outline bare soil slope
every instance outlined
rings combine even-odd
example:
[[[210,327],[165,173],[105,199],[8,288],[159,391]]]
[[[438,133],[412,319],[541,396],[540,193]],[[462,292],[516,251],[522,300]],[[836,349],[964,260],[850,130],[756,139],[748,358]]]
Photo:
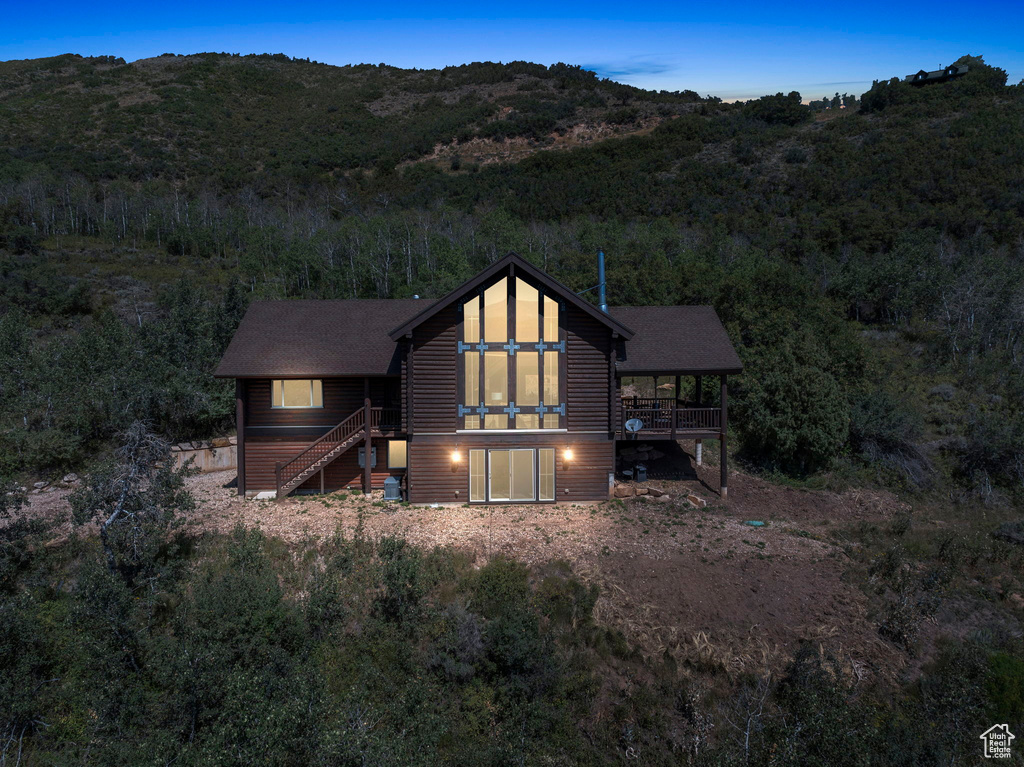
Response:
[[[396,533],[423,547],[450,546],[466,550],[480,565],[499,553],[536,564],[564,559],[583,577],[602,586],[596,616],[653,655],[667,652],[678,661],[700,669],[734,673],[783,663],[800,641],[817,641],[845,659],[852,674],[892,677],[905,663],[899,650],[879,637],[864,591],[844,577],[850,564],[845,553],[825,535],[830,526],[861,520],[883,521],[905,506],[891,494],[854,491],[844,493],[810,492],[781,487],[738,472],[732,474],[729,504],[721,504],[715,492],[717,468],[689,465],[686,479],[650,482],[673,495],[673,502],[661,502],[645,497],[583,505],[470,507],[466,506],[410,507],[348,493],[290,498],[282,502],[241,500],[235,495],[233,471],[204,475],[189,480],[199,505],[188,526],[198,532],[227,532],[240,523],[293,542],[330,536],[339,530],[350,536],[359,528],[372,537]],[[66,508],[66,490],[32,495],[32,513],[57,514]],[[708,499],[708,507],[696,509],[680,499],[691,492]],[[746,525],[745,521],[765,520],[763,528]]]

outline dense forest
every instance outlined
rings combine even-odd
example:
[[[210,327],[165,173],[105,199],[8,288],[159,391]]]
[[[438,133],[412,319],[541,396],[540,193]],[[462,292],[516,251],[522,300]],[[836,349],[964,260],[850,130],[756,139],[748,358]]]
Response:
[[[885,487],[974,516],[978,509],[1018,508],[1024,495],[1024,87],[1007,83],[1004,71],[970,55],[965,77],[921,88],[883,79],[860,97],[807,107],[795,92],[735,104],[690,92],[646,92],[568,65],[480,64],[421,71],[369,65],[334,67],[282,56],[168,55],[140,62],[73,56],[0,63],[0,486],[0,518],[21,507],[20,486],[72,470],[91,474],[79,507],[100,510],[104,479],[126,456],[125,440],[144,423],[161,441],[211,437],[231,430],[233,391],[209,376],[251,298],[437,297],[512,249],[578,291],[596,283],[596,251],[607,252],[610,304],[713,304],[745,363],[729,394],[737,457],[745,470],[804,487]],[[306,559],[242,529],[229,542],[174,540],[172,521],[190,502],[170,475],[137,492],[138,515],[162,542],[130,566],[112,554],[125,542],[110,541],[106,558],[78,538],[49,556],[36,543],[45,531],[25,520],[0,528],[4,600],[0,617],[0,760],[36,737],[45,763],[138,764],[185,742],[183,763],[206,764],[215,753],[236,753],[233,763],[415,764],[434,748],[450,763],[533,763],[580,753],[576,763],[609,763],[637,737],[655,761],[723,763],[952,763],[975,744],[960,724],[986,715],[1021,716],[1022,651],[1002,638],[978,638],[944,649],[931,682],[887,703],[850,694],[825,658],[799,655],[771,695],[777,714],[743,753],[711,737],[693,696],[590,619],[593,595],[568,572],[530,573],[502,560],[476,572],[451,551],[422,553],[400,541],[340,540]],[[588,717],[596,678],[608,665],[648,679],[611,730],[575,726]],[[946,723],[949,734],[924,748],[898,733],[922,718]],[[341,647],[330,640],[353,620],[365,627],[361,642]],[[737,693],[747,704],[770,695],[752,682]],[[944,573],[963,563],[942,549]],[[890,722],[883,734],[861,737],[877,721]],[[397,676],[365,676],[383,664]],[[73,562],[75,586],[61,586]]]
[[[135,418],[150,420],[172,439],[208,436],[230,426],[226,390],[206,375],[250,297],[436,297],[505,252],[514,249],[580,291],[594,284],[596,249],[609,253],[609,299],[614,304],[713,303],[751,371],[737,381],[735,422],[743,454],[756,464],[792,473],[867,467],[889,481],[929,487],[939,478],[984,494],[1019,491],[1024,483],[1024,422],[1020,413],[1024,329],[1023,91],[974,56],[969,77],[921,90],[898,81],[877,83],[862,99],[860,112],[832,109],[821,121],[791,93],[733,105],[684,93],[650,93],[602,80],[576,67],[480,64],[427,72],[368,66],[338,68],[273,56],[248,57],[206,54],[135,62],[71,57],[1,65],[0,237],[5,312],[0,322],[3,470],[61,470],[80,465],[97,445]],[[595,121],[624,134],[561,150],[545,143]],[[532,150],[518,162],[494,162],[486,147],[515,140]],[[887,361],[902,344],[916,351],[897,370]],[[467,151],[438,160],[432,149],[448,142]]]

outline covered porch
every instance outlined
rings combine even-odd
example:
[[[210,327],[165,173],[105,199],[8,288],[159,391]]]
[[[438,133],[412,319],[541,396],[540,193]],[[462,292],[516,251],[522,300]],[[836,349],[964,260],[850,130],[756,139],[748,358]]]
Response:
[[[695,376],[695,386],[692,392],[683,392],[681,385],[681,376],[675,376],[674,385],[657,384],[659,377],[654,376],[653,396],[623,393],[623,385],[618,386],[620,393],[618,426],[615,436],[620,439],[649,438],[688,439],[703,438],[717,438],[727,427],[727,415],[725,382],[726,376],[721,376],[722,392],[718,401],[712,404],[707,402],[703,390],[703,376]],[[626,427],[629,421],[640,422],[639,431],[631,431]]]
[[[671,306],[667,307],[624,307],[611,309],[613,314],[630,328],[641,328],[628,343],[616,343],[613,403],[613,436],[618,441],[638,439],[695,440],[697,463],[702,461],[703,439],[718,440],[720,452],[720,493],[724,500],[728,495],[728,475],[727,447],[728,429],[728,376],[742,373],[743,366],[714,310],[705,306]]]
[[[705,392],[704,375],[693,375],[693,388],[684,391],[682,374],[660,374],[655,374],[616,378],[617,401],[614,437],[619,441],[666,439],[674,441],[694,439],[697,465],[703,464],[703,439],[713,439],[719,441],[721,476],[720,492],[723,499],[727,499],[728,475],[727,447],[728,407],[727,375],[714,376],[719,389],[717,401],[710,401]],[[642,395],[636,392],[645,378],[650,381],[649,392]],[[668,383],[658,383],[667,378]]]

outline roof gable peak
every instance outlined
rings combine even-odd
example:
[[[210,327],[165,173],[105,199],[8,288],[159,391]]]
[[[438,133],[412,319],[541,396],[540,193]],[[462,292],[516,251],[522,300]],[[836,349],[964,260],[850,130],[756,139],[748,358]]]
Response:
[[[513,275],[519,270],[524,274],[607,326],[613,331],[628,339],[634,335],[634,331],[581,298],[573,291],[547,274],[516,253],[510,251],[507,255],[493,263],[478,274],[433,303],[407,322],[391,331],[389,335],[393,340],[397,340],[410,332],[420,324],[469,293],[487,283],[503,272]]]

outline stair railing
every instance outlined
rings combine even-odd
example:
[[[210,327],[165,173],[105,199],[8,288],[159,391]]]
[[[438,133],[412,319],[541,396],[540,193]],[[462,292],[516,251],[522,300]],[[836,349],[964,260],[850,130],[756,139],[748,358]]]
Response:
[[[360,409],[313,442],[298,454],[285,463],[277,462],[275,466],[275,475],[278,499],[283,487],[338,446],[350,439],[354,434],[364,432],[365,418],[364,410]]]

